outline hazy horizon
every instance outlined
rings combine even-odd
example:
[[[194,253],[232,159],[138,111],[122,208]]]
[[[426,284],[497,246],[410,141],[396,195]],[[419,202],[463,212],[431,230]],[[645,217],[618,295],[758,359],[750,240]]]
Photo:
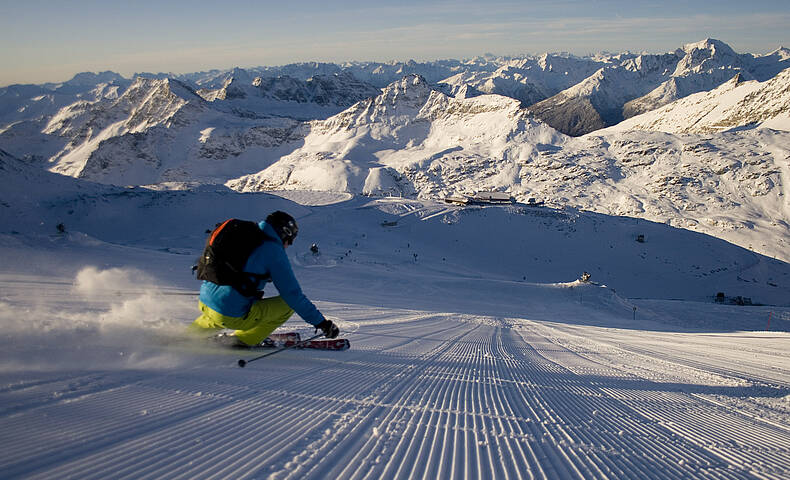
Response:
[[[216,69],[247,68],[305,62],[388,61],[462,59],[490,53],[500,56],[531,55],[547,52],[567,52],[581,56],[606,51],[663,53],[709,37],[724,41],[739,53],[765,54],[790,43],[790,4],[777,0],[743,3],[732,0],[694,2],[612,1],[584,2],[576,0],[514,2],[422,1],[381,2],[353,0],[330,6],[314,0],[308,0],[292,5],[279,2],[235,0],[219,6],[205,0],[154,2],[149,0],[111,6],[96,0],[83,0],[53,5],[43,0],[33,0],[23,3],[0,3],[0,60],[4,66],[0,74],[0,86],[64,82],[80,72],[114,71],[128,78],[140,72],[181,74]]]

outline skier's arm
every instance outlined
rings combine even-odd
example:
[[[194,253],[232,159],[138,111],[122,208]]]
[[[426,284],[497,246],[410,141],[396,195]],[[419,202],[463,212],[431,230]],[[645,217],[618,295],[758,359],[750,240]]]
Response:
[[[294,311],[308,323],[312,325],[317,325],[325,320],[324,316],[320,312],[315,306],[304,294],[294,274],[289,261],[282,247],[272,245],[272,250],[278,251],[270,256],[271,260],[269,267],[269,271],[271,275],[272,281],[283,299]]]

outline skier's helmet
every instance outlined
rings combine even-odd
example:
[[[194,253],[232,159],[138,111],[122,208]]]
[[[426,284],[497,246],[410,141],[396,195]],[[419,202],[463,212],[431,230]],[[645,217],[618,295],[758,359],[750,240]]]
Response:
[[[266,218],[266,223],[272,226],[284,244],[291,245],[295,239],[298,233],[298,227],[293,217],[286,213],[281,211],[275,211]]]

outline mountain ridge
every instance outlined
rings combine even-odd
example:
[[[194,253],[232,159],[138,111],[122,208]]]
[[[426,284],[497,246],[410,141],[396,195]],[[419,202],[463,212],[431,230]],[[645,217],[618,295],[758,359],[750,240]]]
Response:
[[[780,239],[757,247],[774,255],[786,255],[789,215],[785,199],[789,175],[782,163],[789,151],[783,104],[773,105],[790,80],[778,73],[762,83],[773,86],[761,94],[739,96],[743,107],[712,131],[682,133],[682,117],[690,117],[684,96],[661,107],[670,127],[645,126],[657,131],[632,132],[597,129],[607,123],[606,109],[673,77],[682,54],[671,52],[657,56],[638,54],[603,54],[585,59],[554,55],[520,58],[481,57],[477,74],[457,70],[476,61],[430,63],[432,78],[454,78],[451,83],[407,73],[380,89],[334,64],[294,65],[294,72],[306,73],[317,68],[329,71],[328,77],[257,76],[247,71],[213,72],[205,79],[138,77],[126,87],[113,77],[96,76],[110,83],[79,86],[79,91],[49,90],[42,86],[0,89],[0,113],[8,112],[7,123],[0,125],[0,148],[34,167],[97,182],[125,186],[163,184],[172,189],[197,185],[226,185],[240,191],[307,189],[377,196],[395,195],[434,200],[461,193],[495,190],[523,203],[534,197],[555,208],[579,208],[608,214],[639,217],[718,235],[745,246],[754,227]],[[592,133],[577,137],[563,135],[513,95],[516,88],[539,85],[542,90],[571,84],[570,95],[554,107],[591,124]],[[752,57],[757,73],[750,76],[739,67],[719,69],[735,75],[733,91],[742,92],[790,58],[782,48],[764,57]],[[707,61],[736,58],[723,46],[707,40],[681,51],[698,52],[683,68],[708,72]],[[368,76],[386,75],[421,68],[418,63],[377,65]],[[731,94],[713,89],[702,92],[714,102]],[[487,81],[492,90],[509,89],[510,96],[479,90]],[[28,105],[22,112],[12,113],[17,105]],[[700,103],[703,117],[712,110]],[[673,82],[672,89],[682,90],[682,82]],[[704,72],[702,84],[713,78]]]
[[[641,55],[625,59],[618,64],[603,67],[581,82],[549,98],[529,107],[540,118],[564,133],[576,136],[614,125],[632,116],[652,110],[692,94],[713,89],[740,73],[745,80],[771,78],[790,65],[782,55],[759,57],[749,54],[737,54],[724,42],[710,38],[699,42],[688,44],[672,53],[660,55]]]
[[[771,79],[761,82],[754,80],[744,80],[740,73],[713,90],[700,92],[678,99],[667,105],[628,119],[616,125],[600,131],[599,133],[640,130],[663,131],[673,133],[705,133],[720,132],[732,129],[764,127],[790,130],[790,66]]]

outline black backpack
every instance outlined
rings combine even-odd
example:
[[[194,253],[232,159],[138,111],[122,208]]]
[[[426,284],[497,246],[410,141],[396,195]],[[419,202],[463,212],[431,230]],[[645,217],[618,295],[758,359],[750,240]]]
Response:
[[[218,226],[212,231],[207,241],[203,252],[195,268],[198,280],[206,280],[219,285],[231,285],[243,295],[248,297],[263,296],[257,289],[258,282],[270,276],[250,273],[243,270],[251,253],[265,241],[273,239],[262,231],[256,222],[236,219],[229,219]]]

